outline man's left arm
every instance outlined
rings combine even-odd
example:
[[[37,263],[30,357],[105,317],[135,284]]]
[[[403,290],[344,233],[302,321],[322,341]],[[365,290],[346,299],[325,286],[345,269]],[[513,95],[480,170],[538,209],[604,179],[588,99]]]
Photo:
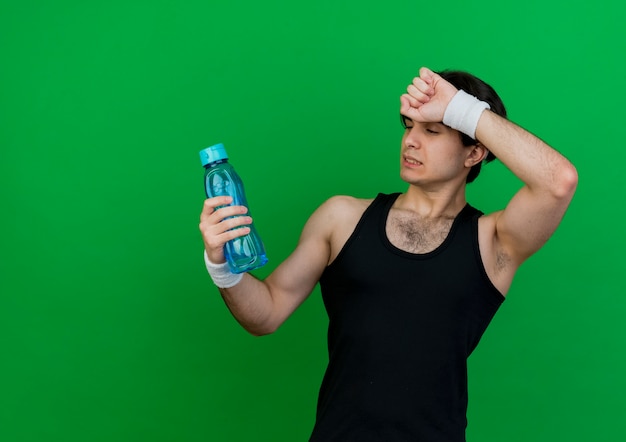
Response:
[[[538,250],[553,234],[563,217],[573,197],[578,181],[577,171],[570,161],[537,137],[511,122],[486,109],[481,115],[476,128],[476,139],[488,149],[519,178],[524,182],[524,186],[518,191],[502,211],[494,214],[495,220],[494,239],[498,249],[518,265]]]
[[[467,102],[452,106],[452,112],[448,113],[448,109],[458,90],[430,69],[423,67],[401,98],[401,114],[419,122],[442,122],[469,135],[489,150],[525,184],[514,196],[504,210],[491,214],[486,221],[488,236],[493,238],[488,249],[498,261],[506,260],[509,269],[514,269],[543,245],[557,228],[573,196],[578,180],[576,169],[566,158],[531,133],[489,110],[484,110],[478,117],[473,106],[468,115]],[[446,113],[450,121],[446,122]],[[477,116],[477,123],[472,116]]]

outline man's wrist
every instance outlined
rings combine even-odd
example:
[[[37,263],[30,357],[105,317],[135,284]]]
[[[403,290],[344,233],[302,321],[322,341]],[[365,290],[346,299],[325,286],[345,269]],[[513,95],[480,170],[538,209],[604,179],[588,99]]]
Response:
[[[209,260],[206,250],[204,252],[204,259],[207,270],[215,285],[220,288],[231,288],[240,282],[243,277],[243,274],[235,274],[231,272],[227,262],[216,264]]]
[[[475,140],[475,134],[479,119],[485,109],[490,109],[490,105],[469,94],[462,90],[458,90],[449,103],[444,113],[443,120],[444,124],[469,136]]]

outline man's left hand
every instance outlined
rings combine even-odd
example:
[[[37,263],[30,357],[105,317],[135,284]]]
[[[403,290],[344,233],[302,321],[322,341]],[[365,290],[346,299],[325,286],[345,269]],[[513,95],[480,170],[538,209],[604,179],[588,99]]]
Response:
[[[432,71],[428,68],[422,67],[419,72],[419,77],[415,77],[413,81],[407,88],[407,93],[400,96],[401,104],[400,113],[414,121],[423,123],[432,122],[438,123],[443,121],[443,117],[448,104],[458,90],[454,86]]]

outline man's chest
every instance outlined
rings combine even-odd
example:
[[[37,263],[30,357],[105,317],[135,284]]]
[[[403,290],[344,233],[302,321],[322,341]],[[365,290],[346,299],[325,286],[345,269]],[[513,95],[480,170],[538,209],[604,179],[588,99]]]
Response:
[[[420,217],[411,212],[395,210],[391,210],[388,217],[386,225],[386,233],[389,241],[396,247],[402,250],[410,253],[419,254],[429,253],[436,249],[444,242],[448,235],[454,220],[453,218],[442,218],[432,219]]]

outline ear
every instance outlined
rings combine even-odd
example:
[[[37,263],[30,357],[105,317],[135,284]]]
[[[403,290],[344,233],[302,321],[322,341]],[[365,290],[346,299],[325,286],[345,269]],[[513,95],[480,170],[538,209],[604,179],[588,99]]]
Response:
[[[469,150],[468,155],[466,158],[465,165],[470,168],[479,163],[483,161],[487,156],[489,152],[486,147],[479,142],[468,147]]]

